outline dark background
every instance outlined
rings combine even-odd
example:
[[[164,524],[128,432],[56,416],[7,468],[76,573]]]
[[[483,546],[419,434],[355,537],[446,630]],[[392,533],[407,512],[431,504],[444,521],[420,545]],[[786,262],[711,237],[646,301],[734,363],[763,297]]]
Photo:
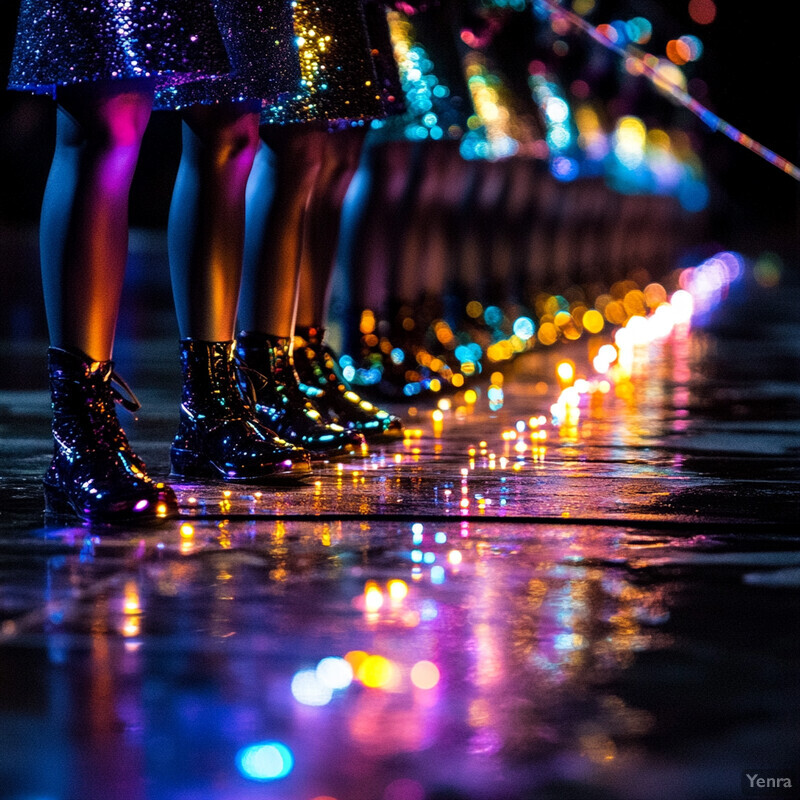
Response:
[[[647,0],[600,0],[588,19],[595,24],[642,15],[653,22],[653,38],[645,47],[650,53],[663,53],[667,40],[690,32],[700,37],[705,47],[702,59],[686,68],[693,94],[722,118],[794,163],[800,160],[797,90],[800,59],[794,24],[779,12],[787,4],[750,6],[745,14],[740,5],[719,0],[716,20],[709,26],[696,25],[687,14],[688,2],[651,2]],[[612,113],[636,113],[648,124],[676,125],[688,131],[704,164],[711,191],[709,234],[722,246],[755,255],[768,249],[782,255],[788,269],[797,269],[800,222],[799,183],[753,153],[719,133],[713,133],[696,118],[657,93],[644,78],[622,78],[616,81],[599,81],[591,88],[606,97]],[[10,230],[36,222],[53,146],[54,108],[50,99],[7,91],[0,93],[0,227],[7,235],[0,240],[6,249]],[[155,112],[149,127],[132,192],[131,221],[134,226],[161,228],[166,224],[169,197],[180,153],[179,122],[175,114]],[[6,0],[0,4],[0,81],[5,85],[14,37],[18,0]],[[564,72],[578,71],[600,47],[577,34],[566,37],[572,50],[564,62]],[[606,54],[610,62],[618,57]]]

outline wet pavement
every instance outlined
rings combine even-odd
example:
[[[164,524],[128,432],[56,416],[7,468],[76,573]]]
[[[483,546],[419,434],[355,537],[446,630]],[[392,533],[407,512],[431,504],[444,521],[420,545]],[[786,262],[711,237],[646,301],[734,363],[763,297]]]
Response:
[[[743,796],[743,772],[797,776],[800,697],[800,535],[797,530],[800,435],[800,316],[794,287],[763,288],[746,275],[706,321],[634,350],[628,372],[603,386],[591,369],[586,341],[526,352],[504,369],[502,405],[490,410],[485,389],[474,404],[460,394],[392,406],[407,422],[408,437],[353,460],[322,465],[307,485],[287,490],[176,483],[182,517],[155,529],[127,530],[44,524],[40,480],[48,460],[48,398],[36,371],[2,385],[0,409],[0,797],[12,800],[222,800],[266,798],[285,800],[661,800],[726,800]],[[123,338],[118,347],[122,369],[145,403],[138,421],[125,423],[136,448],[157,475],[166,475],[169,440],[177,420],[174,344],[155,327],[157,338]],[[592,383],[576,407],[566,406],[555,368],[566,358]],[[38,345],[11,341],[5,353],[39,352]]]

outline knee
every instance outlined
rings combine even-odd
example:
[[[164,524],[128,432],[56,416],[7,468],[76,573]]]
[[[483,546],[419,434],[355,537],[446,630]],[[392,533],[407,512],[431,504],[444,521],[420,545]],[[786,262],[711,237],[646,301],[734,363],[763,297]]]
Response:
[[[184,156],[194,160],[204,165],[223,169],[230,165],[238,165],[244,163],[252,164],[259,146],[258,127],[258,115],[254,113],[226,113],[226,109],[211,106],[193,108],[184,117]]]
[[[151,105],[149,98],[143,98],[137,95],[130,95],[122,94],[110,100],[101,119],[102,127],[102,137],[107,147],[114,149],[121,149],[138,148],[144,135],[150,117]]]
[[[289,126],[275,129],[269,125],[261,128],[261,137],[273,155],[275,166],[283,174],[293,179],[296,183],[305,185],[316,180],[324,163],[324,133],[312,130],[306,130],[301,127],[294,128]]]
[[[103,98],[90,98],[89,102],[73,102],[69,99],[60,104],[58,131],[58,144],[63,147],[86,149],[98,154],[119,156],[130,152],[135,159],[151,114],[152,96],[137,92],[122,92]]]
[[[257,119],[240,118],[215,130],[207,143],[208,150],[215,163],[222,165],[232,163],[252,162],[258,150],[260,143],[258,132]]]

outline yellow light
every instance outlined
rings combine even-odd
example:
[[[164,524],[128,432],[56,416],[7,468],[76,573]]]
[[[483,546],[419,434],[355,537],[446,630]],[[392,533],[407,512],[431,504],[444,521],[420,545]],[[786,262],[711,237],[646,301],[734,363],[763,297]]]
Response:
[[[448,560],[451,564],[456,565],[460,564],[463,559],[462,553],[458,550],[451,550],[448,555]]]
[[[361,663],[358,669],[357,674],[358,679],[366,686],[372,688],[388,688],[396,682],[398,670],[396,666],[388,659],[382,656],[376,655],[368,655]]]
[[[163,503],[159,503],[156,510],[157,516],[165,517],[167,513],[167,506]]]
[[[431,689],[437,685],[440,679],[440,674],[439,670],[433,662],[427,661],[419,661],[411,669],[410,677],[413,684],[418,688],[423,690],[427,690]]]
[[[483,312],[483,305],[478,301],[473,300],[468,303],[466,307],[467,314],[474,319],[480,316]]]
[[[383,606],[384,600],[383,593],[378,585],[371,581],[366,584],[364,591],[364,602],[365,610],[372,613],[377,612]]]
[[[605,322],[602,314],[595,309],[590,309],[582,316],[582,325],[589,333],[596,334],[603,330]]]
[[[448,398],[443,398],[438,401],[437,405],[439,409],[443,411],[447,411],[451,409],[451,400]]]
[[[371,310],[365,309],[361,314],[360,329],[361,333],[366,334],[372,333],[375,329],[376,322],[374,314]]]
[[[405,581],[398,579],[393,579],[388,582],[387,587],[391,599],[395,601],[401,601],[408,595],[409,589]]]
[[[357,651],[350,651],[344,655],[344,659],[350,664],[354,674],[357,674],[358,670],[363,662],[369,655],[366,651],[355,650]]]
[[[467,405],[474,405],[477,401],[477,393],[471,389],[467,389],[464,394],[464,400]]]
[[[194,535],[194,526],[188,523],[186,523],[180,526],[180,534],[182,538],[192,538]]]
[[[573,363],[569,361],[562,361],[557,365],[556,372],[559,379],[563,384],[567,384],[571,383],[575,375],[575,368]]]
[[[140,613],[140,602],[138,590],[136,584],[132,582],[128,582],[125,587],[124,610],[125,615],[136,614]]]
[[[434,422],[442,422],[444,418],[444,414],[441,409],[437,409],[432,412],[432,418]]]

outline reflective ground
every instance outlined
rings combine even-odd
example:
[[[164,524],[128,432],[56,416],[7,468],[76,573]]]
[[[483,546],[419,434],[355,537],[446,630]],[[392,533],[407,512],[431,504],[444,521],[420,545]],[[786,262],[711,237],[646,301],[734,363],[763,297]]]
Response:
[[[797,532],[800,431],[800,320],[793,288],[761,288],[745,277],[705,324],[636,350],[627,378],[583,396],[579,409],[553,424],[557,363],[570,358],[578,375],[591,375],[585,342],[527,352],[505,369],[503,406],[449,402],[435,420],[436,398],[393,408],[404,415],[410,436],[361,458],[322,466],[308,485],[290,490],[177,483],[183,517],[152,530],[91,529],[44,524],[39,481],[48,461],[48,399],[38,372],[21,370],[13,354],[40,354],[40,343],[8,342],[0,409],[0,797],[12,800],[245,800],[264,797],[285,800],[644,800],[741,798],[743,771],[789,771],[798,765],[800,537]],[[128,337],[118,343],[121,364],[146,404],[138,420],[127,425],[136,447],[156,474],[167,474],[167,445],[177,418],[177,379],[171,339]]]

